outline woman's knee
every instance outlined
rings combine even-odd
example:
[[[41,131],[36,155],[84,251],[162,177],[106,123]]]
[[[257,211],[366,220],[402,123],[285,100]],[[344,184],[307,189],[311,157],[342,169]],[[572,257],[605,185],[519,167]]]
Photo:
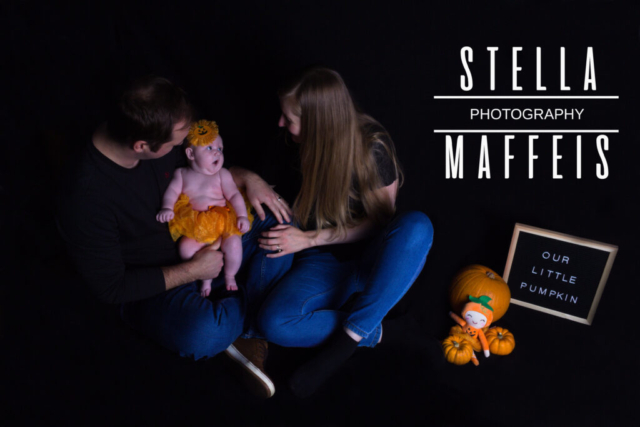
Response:
[[[257,318],[257,325],[258,329],[265,339],[276,344],[286,346],[288,345],[292,334],[290,321],[292,320],[291,316],[285,311],[284,307],[280,306],[277,304],[265,304],[261,309]]]
[[[274,342],[273,338],[276,338],[279,334],[281,327],[283,323],[278,310],[273,309],[274,305],[263,305],[259,312],[256,320],[258,329],[263,336],[269,341]]]
[[[419,211],[410,211],[399,214],[392,222],[391,227],[392,232],[398,232],[407,244],[416,244],[421,246],[426,245],[428,250],[431,247],[433,240],[434,229],[431,221],[427,215]]]

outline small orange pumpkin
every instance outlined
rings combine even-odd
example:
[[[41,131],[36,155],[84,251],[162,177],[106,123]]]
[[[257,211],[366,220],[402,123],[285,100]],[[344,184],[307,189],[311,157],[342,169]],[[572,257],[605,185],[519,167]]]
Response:
[[[463,337],[467,341],[471,344],[474,351],[478,352],[482,351],[481,343],[478,339],[470,336],[463,331],[461,326],[455,325],[449,330],[449,335],[459,335]]]
[[[491,298],[490,304],[493,309],[493,323],[501,318],[506,312],[509,306],[511,296],[509,288],[505,281],[496,273],[492,270],[486,267],[478,265],[472,265],[463,269],[456,274],[449,289],[449,299],[454,313],[461,313],[463,308],[469,301],[469,295],[478,298],[483,295],[485,295]]]
[[[442,345],[446,360],[451,363],[458,365],[463,365],[467,363],[471,360],[473,353],[473,349],[470,343],[461,335],[451,335],[443,341]]]
[[[489,329],[485,334],[489,347],[491,353],[498,355],[507,355],[511,353],[515,347],[515,340],[513,334],[504,328],[495,326]]]

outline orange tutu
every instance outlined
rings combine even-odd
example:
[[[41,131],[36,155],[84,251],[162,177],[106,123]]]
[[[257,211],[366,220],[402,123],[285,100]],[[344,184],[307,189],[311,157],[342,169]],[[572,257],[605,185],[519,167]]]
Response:
[[[169,230],[174,241],[176,241],[182,236],[186,236],[199,242],[209,244],[214,242],[220,237],[226,238],[231,235],[242,235],[237,226],[237,219],[235,211],[228,200],[225,207],[215,206],[210,207],[208,211],[199,212],[193,209],[190,204],[188,196],[181,194],[174,206],[174,217],[169,223]],[[245,204],[247,207],[248,218],[251,225],[253,221],[253,216],[251,213],[251,206],[245,198]]]

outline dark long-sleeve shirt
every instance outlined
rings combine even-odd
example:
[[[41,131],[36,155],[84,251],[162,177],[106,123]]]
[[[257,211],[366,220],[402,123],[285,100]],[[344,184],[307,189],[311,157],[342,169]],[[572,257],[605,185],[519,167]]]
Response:
[[[175,243],[171,239],[167,226],[156,221],[155,217],[161,206],[163,196],[176,168],[184,163],[182,147],[177,147],[160,159],[142,160],[132,169],[123,168],[110,160],[89,143],[85,148],[59,198],[57,217],[60,229],[79,273],[95,295],[101,300],[110,303],[123,303],[147,298],[165,291],[164,277],[160,267],[178,264],[180,260]]]

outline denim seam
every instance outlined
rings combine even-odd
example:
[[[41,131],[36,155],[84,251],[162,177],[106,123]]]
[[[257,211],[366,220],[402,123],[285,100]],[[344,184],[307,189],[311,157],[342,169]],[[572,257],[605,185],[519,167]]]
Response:
[[[321,293],[313,295],[307,299],[302,303],[300,311],[300,315],[305,315],[304,308],[310,301],[323,295],[332,292],[337,287],[335,287]]]
[[[262,292],[264,284],[266,268],[266,261],[267,259],[263,252],[262,257],[261,268],[260,281],[260,285],[259,289],[261,293]]]
[[[373,340],[371,342],[368,347],[372,348],[375,347],[380,339],[381,332],[382,326],[380,325],[376,327],[372,333],[374,334]],[[380,331],[380,333],[377,332]]]
[[[379,327],[376,328],[376,331],[379,331],[379,333],[376,333],[375,339],[373,341],[370,346],[371,347],[373,348],[374,347],[378,344],[381,338],[382,334],[382,324],[380,324]]]

